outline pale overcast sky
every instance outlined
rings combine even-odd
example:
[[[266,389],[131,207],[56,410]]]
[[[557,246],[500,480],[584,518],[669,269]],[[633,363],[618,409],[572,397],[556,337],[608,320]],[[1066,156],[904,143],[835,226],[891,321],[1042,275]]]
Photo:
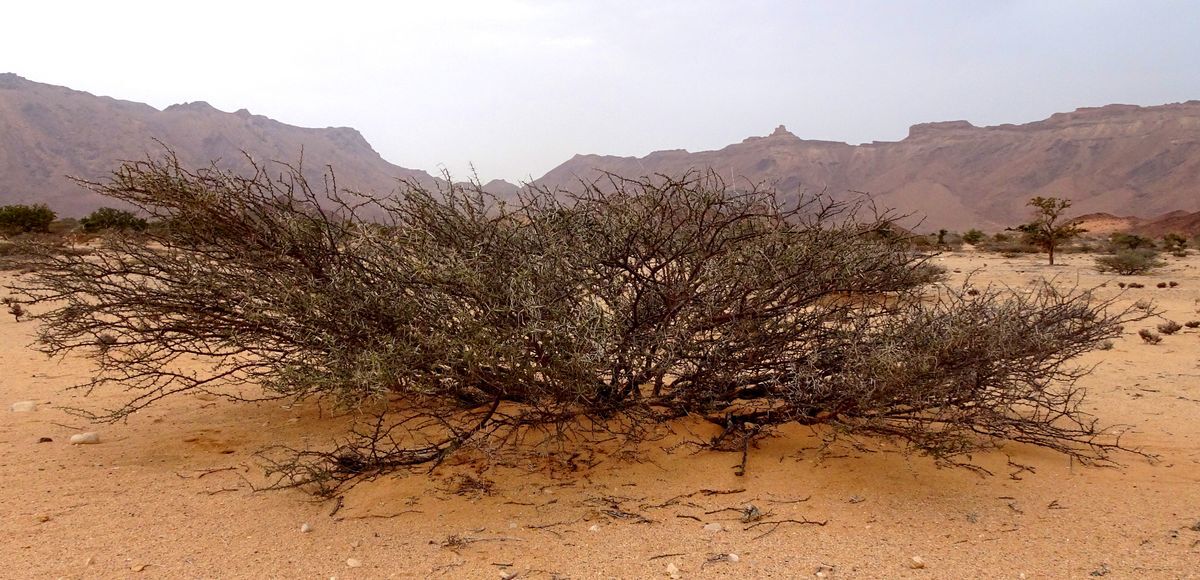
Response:
[[[827,1],[550,1],[482,0],[412,2],[94,1],[80,2],[4,2],[0,38],[0,72],[161,107],[201,99],[227,112],[243,108],[295,125],[356,127],[393,164],[436,172],[442,166],[463,177],[472,162],[483,179],[537,177],[577,152],[640,156],[657,149],[711,150],[784,124],[800,137],[853,142],[901,139],[913,122],[964,119],[980,124],[1033,121],[1061,111],[1116,102],[1149,105],[1200,98],[1200,2],[1131,0]]]

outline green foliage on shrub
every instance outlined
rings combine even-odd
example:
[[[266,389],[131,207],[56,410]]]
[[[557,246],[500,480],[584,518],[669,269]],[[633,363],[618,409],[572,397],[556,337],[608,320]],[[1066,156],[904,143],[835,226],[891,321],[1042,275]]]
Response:
[[[85,232],[92,233],[111,230],[122,231],[145,231],[148,225],[147,220],[137,217],[133,212],[105,207],[97,210],[79,220]]]
[[[1143,274],[1166,264],[1157,257],[1157,252],[1151,249],[1143,248],[1139,249],[1120,249],[1116,254],[1108,256],[1101,256],[1096,258],[1096,269],[1101,272],[1111,272],[1122,275],[1132,275]]]
[[[1162,246],[1164,250],[1174,252],[1180,251],[1186,249],[1188,242],[1185,237],[1177,233],[1172,232],[1163,236],[1162,241]]]
[[[28,205],[17,205],[0,206],[0,233],[10,235],[24,233],[48,233],[51,224],[56,217],[55,213],[44,204]]]
[[[1034,208],[1034,220],[1012,229],[1022,232],[1024,241],[1047,252],[1049,264],[1054,265],[1055,251],[1060,245],[1086,231],[1071,221],[1064,222],[1064,212],[1072,206],[1072,201],[1063,198],[1038,196],[1031,199],[1027,205]]]
[[[1126,249],[1130,250],[1147,249],[1154,249],[1155,247],[1153,240],[1135,234],[1119,233],[1115,233],[1110,236],[1110,243],[1117,249]]]
[[[819,197],[795,201],[768,189],[735,190],[711,172],[626,180],[615,176],[571,194],[531,187],[516,204],[502,203],[477,187],[455,185],[438,191],[410,182],[388,198],[347,198],[337,191],[313,191],[297,169],[273,167],[248,177],[211,168],[192,172],[171,157],[123,165],[98,190],[172,226],[137,237],[110,236],[91,258],[43,252],[44,266],[13,288],[24,302],[45,305],[39,340],[44,353],[84,352],[100,366],[88,387],[115,387],[133,393],[127,403],[96,418],[118,420],[164,397],[195,390],[249,393],[255,384],[263,397],[320,397],[358,411],[363,422],[344,440],[284,453],[272,467],[283,485],[313,484],[327,492],[355,479],[439,462],[470,447],[501,458],[525,441],[577,436],[581,445],[601,432],[636,439],[681,416],[707,420],[721,429],[708,446],[742,451],[783,424],[827,425],[826,433],[885,436],[946,461],[1010,439],[1095,458],[1121,446],[1082,408],[1076,357],[1119,335],[1123,324],[1149,316],[1049,283],[1028,294],[992,287],[973,292],[941,284],[929,258],[864,207]],[[178,360],[189,360],[188,373],[178,373]]]
[[[986,238],[986,234],[979,230],[972,228],[962,235],[963,242],[973,245],[977,245],[978,243]]]

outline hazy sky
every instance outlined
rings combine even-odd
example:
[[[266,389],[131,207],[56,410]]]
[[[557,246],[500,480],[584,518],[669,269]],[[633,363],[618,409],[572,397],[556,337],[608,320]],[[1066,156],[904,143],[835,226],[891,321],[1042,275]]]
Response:
[[[204,100],[225,111],[244,108],[294,125],[356,127],[392,163],[433,172],[444,166],[461,178],[473,162],[483,180],[536,178],[577,152],[640,156],[657,149],[712,150],[784,124],[800,137],[858,142],[902,139],[911,123],[964,118],[978,124],[1033,121],[1061,111],[1116,102],[1149,105],[1200,98],[1200,2],[1131,0],[827,1],[544,1],[496,0],[408,2],[92,1],[82,2],[5,2],[0,37],[0,72],[163,107],[178,102]]]

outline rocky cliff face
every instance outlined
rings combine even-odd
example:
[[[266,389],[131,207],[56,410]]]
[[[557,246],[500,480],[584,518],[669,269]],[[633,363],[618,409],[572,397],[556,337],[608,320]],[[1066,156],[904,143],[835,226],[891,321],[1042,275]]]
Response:
[[[1191,102],[1151,107],[1120,105],[1081,109],[1029,124],[977,127],[965,121],[918,124],[902,141],[858,145],[801,139],[780,127],[767,137],[752,138],[719,150],[690,153],[679,150],[656,152],[641,158],[578,155],[537,181],[546,186],[569,186],[577,176],[587,178],[603,170],[631,177],[658,173],[677,174],[689,169],[712,168],[722,176],[777,184],[783,190],[802,190],[844,196],[853,191],[870,193],[880,205],[913,214],[912,222],[924,217],[923,228],[999,228],[1024,221],[1028,216],[1026,201],[1035,195],[1073,198],[1076,213],[1104,212],[1119,215],[1153,216],[1174,210],[1200,211],[1200,101]]]
[[[243,110],[232,113],[221,112],[203,101],[174,105],[160,111],[148,105],[97,96],[67,88],[32,82],[12,74],[0,74],[0,203],[47,203],[63,216],[82,215],[108,202],[72,182],[68,176],[94,180],[106,176],[120,160],[135,160],[164,151],[155,139],[171,147],[185,164],[199,167],[215,161],[234,169],[246,168],[243,150],[259,161],[298,162],[303,154],[305,174],[316,186],[323,187],[321,176],[326,166],[334,166],[340,187],[387,193],[396,187],[396,179],[413,179],[432,184],[433,178],[425,172],[396,166],[384,160],[358,132],[350,128],[311,129],[292,126]]]

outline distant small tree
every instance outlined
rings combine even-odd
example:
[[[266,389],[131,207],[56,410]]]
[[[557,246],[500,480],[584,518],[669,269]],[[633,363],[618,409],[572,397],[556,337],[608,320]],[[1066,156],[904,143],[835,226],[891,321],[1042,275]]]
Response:
[[[1143,274],[1165,265],[1163,261],[1158,259],[1156,250],[1147,248],[1122,249],[1110,256],[1103,256],[1096,258],[1096,269],[1101,272],[1112,272],[1122,275],[1134,275]]]
[[[56,217],[55,213],[44,204],[35,205],[14,205],[0,206],[0,233],[8,234],[29,233],[37,232],[42,233],[48,233],[50,225]]]
[[[1040,248],[1048,253],[1050,266],[1054,264],[1055,249],[1063,242],[1067,241],[1086,231],[1072,222],[1062,222],[1063,214],[1073,204],[1070,200],[1054,197],[1038,197],[1031,198],[1027,205],[1034,207],[1034,220],[1012,229],[1022,232],[1026,241]]]
[[[1138,250],[1141,249],[1155,249],[1155,244],[1151,239],[1134,234],[1120,233],[1113,233],[1109,239],[1111,244],[1118,249]]]
[[[962,235],[963,241],[968,244],[975,245],[984,240],[986,236],[982,231],[972,228]]]
[[[107,230],[128,231],[144,231],[148,225],[147,221],[128,211],[104,207],[93,212],[79,221],[85,232],[94,233]]]
[[[1185,237],[1177,233],[1172,232],[1163,236],[1162,241],[1163,249],[1167,251],[1180,251],[1186,249],[1188,242]]]

